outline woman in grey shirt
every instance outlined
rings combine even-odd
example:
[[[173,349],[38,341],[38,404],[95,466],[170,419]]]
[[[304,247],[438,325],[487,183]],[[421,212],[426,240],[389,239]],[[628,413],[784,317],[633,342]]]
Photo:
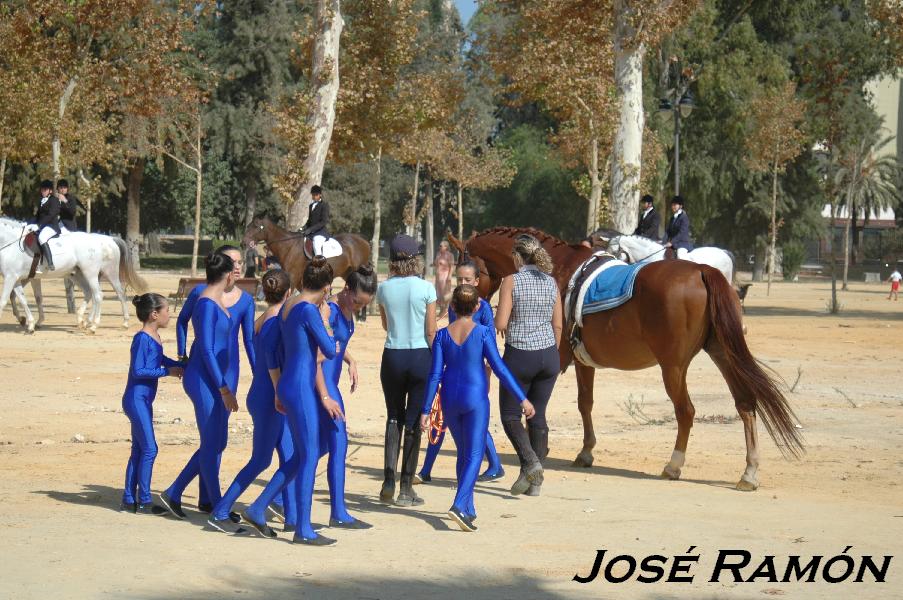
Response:
[[[538,496],[543,479],[542,461],[548,454],[548,428],[546,420],[546,408],[560,369],[558,347],[563,327],[561,299],[557,284],[551,276],[552,262],[547,252],[532,235],[520,235],[515,241],[513,255],[518,271],[502,280],[499,292],[499,304],[495,319],[496,328],[505,339],[504,361],[535,408],[535,416],[528,420],[526,430],[521,420],[520,401],[501,387],[499,393],[500,411],[503,427],[516,452],[521,465],[520,475],[512,486],[511,493]]]

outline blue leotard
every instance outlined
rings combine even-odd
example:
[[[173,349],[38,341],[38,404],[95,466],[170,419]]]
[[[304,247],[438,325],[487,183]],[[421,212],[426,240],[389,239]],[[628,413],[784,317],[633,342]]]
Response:
[[[491,434],[487,428],[485,457],[488,463],[487,469],[482,476],[494,478],[503,475],[504,471]],[[444,441],[445,431],[442,431],[437,437],[435,443],[431,442],[427,445],[424,462],[419,475],[425,480],[429,480],[433,466]],[[494,320],[491,305],[481,297],[477,311],[473,315],[474,322],[494,330]],[[449,325],[458,318],[450,305],[448,311]]]
[[[485,359],[504,387],[517,397],[525,398],[516,380],[505,365],[497,350],[494,330],[477,323],[461,345],[454,342],[446,327],[438,332],[432,347],[432,365],[425,398],[433,399],[441,381],[443,416],[456,443],[458,455],[457,467],[458,487],[453,507],[470,516],[476,516],[473,500],[473,492],[485,446],[485,435],[488,425],[489,411],[488,382],[483,364]],[[425,402],[424,415],[430,414],[430,402]]]
[[[253,422],[252,454],[247,464],[241,470],[213,511],[213,518],[220,520],[227,519],[233,504],[259,474],[268,468],[271,463],[274,448],[278,455],[281,468],[295,451],[288,431],[285,417],[274,408],[274,389],[268,369],[282,369],[282,358],[280,350],[281,334],[278,314],[264,321],[254,338],[254,348],[257,361],[253,370],[253,378],[247,397],[247,408]],[[288,525],[295,525],[297,513],[294,493],[287,489],[282,493],[282,503],[285,513],[285,520]]]
[[[331,518],[343,522],[354,521],[353,517],[348,513],[344,498],[345,476],[345,461],[347,454],[347,433],[345,421],[331,419],[322,404],[318,403],[320,418],[320,455],[329,453],[327,472],[327,478],[330,491],[331,509]],[[354,319],[346,319],[338,304],[329,302],[330,313],[329,322],[334,338],[339,345],[339,350],[335,357],[322,363],[322,369],[327,390],[330,397],[338,402],[344,414],[345,406],[338,385],[343,367],[344,356],[350,339],[354,332]]]
[[[279,397],[286,409],[288,422],[296,452],[276,473],[258,498],[248,507],[246,514],[259,523],[265,522],[265,510],[277,495],[294,478],[298,507],[297,536],[309,539],[317,538],[310,521],[313,489],[320,447],[319,440],[320,407],[315,388],[317,349],[328,359],[336,357],[336,341],[326,332],[318,307],[302,300],[287,310],[281,318],[282,345],[284,352],[284,364],[277,390]]]
[[[255,310],[255,302],[249,293],[242,292],[237,302],[228,308],[232,321],[229,335],[230,349],[230,360],[226,373],[226,380],[229,388],[236,394],[240,371],[240,361],[238,337],[240,327],[247,357],[253,371],[256,361],[256,357],[253,343]],[[185,301],[177,319],[176,331],[177,339],[177,349],[180,357],[185,354],[188,325],[192,320],[194,309],[201,294],[206,288],[208,284],[202,284],[194,288],[189,294]],[[202,476],[199,482],[199,505],[205,505],[211,504],[206,492],[206,486]],[[194,342],[191,349],[194,353]],[[228,434],[223,432],[224,437]]]
[[[182,364],[163,355],[163,348],[158,341],[144,331],[139,331],[133,338],[130,353],[130,364],[126,387],[122,397],[123,410],[131,423],[131,453],[127,464],[122,502],[126,504],[138,503],[146,504],[151,502],[150,487],[153,465],[158,450],[153,429],[153,412],[152,405],[157,391],[158,379],[169,374],[169,368],[181,366]]]
[[[193,402],[200,438],[200,446],[167,491],[173,501],[180,502],[182,493],[190,481],[199,473],[211,504],[216,504],[221,498],[219,483],[219,456],[226,447],[229,414],[223,403],[220,388],[228,386],[226,374],[231,359],[229,338],[232,327],[232,318],[213,299],[202,297],[197,302],[192,313],[192,323],[196,338],[183,378],[183,387]]]

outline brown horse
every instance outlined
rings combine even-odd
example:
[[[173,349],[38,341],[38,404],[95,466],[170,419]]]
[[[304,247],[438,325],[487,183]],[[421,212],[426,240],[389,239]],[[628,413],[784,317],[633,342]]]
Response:
[[[596,443],[592,420],[594,368],[637,370],[659,365],[667,394],[674,404],[678,430],[673,453],[661,476],[670,479],[679,478],[695,413],[686,385],[688,366],[699,350],[705,350],[718,367],[727,383],[744,426],[746,445],[746,468],[736,487],[744,492],[758,488],[757,470],[759,462],[756,417],[760,415],[769,433],[784,454],[798,456],[804,449],[791,408],[775,382],[752,356],[743,336],[739,302],[736,294],[720,272],[710,266],[676,260],[650,263],[637,275],[632,300],[614,309],[584,316],[581,332],[584,345],[593,365],[575,364],[578,386],[578,407],[584,424],[584,445],[574,462],[575,466],[590,467],[593,461],[592,451]],[[553,275],[564,294],[571,275],[593,252],[586,247],[567,244],[535,229],[495,228],[471,236],[462,247],[469,256],[480,258],[492,283],[487,288],[494,292],[501,278],[516,271],[511,253],[515,237],[523,232],[534,235],[550,253],[555,265]],[[563,370],[574,357],[566,334],[559,348]]]
[[[286,230],[264,217],[254,219],[247,228],[242,243],[247,246],[263,241],[276,257],[282,268],[290,274],[294,288],[300,289],[304,270],[308,261],[303,248],[303,238],[299,233]],[[345,278],[360,266],[368,263],[370,259],[370,244],[357,234],[344,233],[334,236],[343,247],[343,254],[327,259],[336,276]]]

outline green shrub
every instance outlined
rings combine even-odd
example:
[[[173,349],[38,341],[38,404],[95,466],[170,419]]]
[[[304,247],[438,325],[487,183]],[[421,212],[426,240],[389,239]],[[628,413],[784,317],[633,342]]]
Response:
[[[794,241],[784,244],[782,248],[783,254],[782,262],[783,276],[785,280],[791,281],[797,276],[806,257],[806,250],[804,245],[799,242]]]

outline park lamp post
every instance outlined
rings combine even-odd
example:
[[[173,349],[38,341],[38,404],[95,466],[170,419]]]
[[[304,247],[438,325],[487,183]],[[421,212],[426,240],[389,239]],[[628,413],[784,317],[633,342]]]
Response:
[[[680,195],[680,166],[679,159],[681,118],[687,118],[695,107],[695,103],[692,95],[688,88],[691,79],[681,74],[678,77],[678,85],[668,92],[668,96],[660,100],[659,107],[659,112],[673,112],[674,118],[674,196]]]

